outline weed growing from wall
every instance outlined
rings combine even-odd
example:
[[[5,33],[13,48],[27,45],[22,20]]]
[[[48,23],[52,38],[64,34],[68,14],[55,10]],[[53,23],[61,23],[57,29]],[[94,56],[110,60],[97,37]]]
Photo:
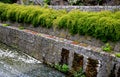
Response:
[[[109,43],[106,43],[105,46],[102,47],[103,51],[110,52],[112,51],[112,49]]]
[[[120,53],[116,53],[115,56],[119,58],[120,58]]]
[[[9,26],[9,24],[1,24],[4,26]]]
[[[84,73],[82,68],[81,67],[79,71],[74,72],[73,76],[76,77],[86,77]]]
[[[68,65],[64,64],[63,65],[57,64],[56,63],[54,67],[58,70],[62,72],[66,73],[70,70],[69,69]]]

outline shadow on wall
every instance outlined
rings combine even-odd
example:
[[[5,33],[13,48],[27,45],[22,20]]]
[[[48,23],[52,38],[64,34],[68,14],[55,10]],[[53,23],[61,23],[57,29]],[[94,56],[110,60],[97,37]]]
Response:
[[[86,60],[88,60],[85,72],[86,76],[87,77],[97,77],[97,70],[98,64],[98,60],[94,60],[94,59],[89,58]],[[82,55],[80,55],[76,53],[74,53],[74,56],[72,64],[72,71],[79,71],[81,67],[82,69],[83,67],[84,56]],[[64,64],[69,65],[68,61],[69,59],[69,50],[63,48],[61,54],[61,60],[60,64],[63,65]]]
[[[60,64],[64,65],[63,64],[69,65],[68,64],[69,54],[69,50],[63,48],[61,54],[61,60]]]
[[[74,56],[73,57],[71,71],[78,71],[82,68],[84,70],[82,70],[86,77],[96,77],[100,75],[99,71],[100,73],[100,70],[98,69],[102,68],[98,66],[102,64],[99,63],[99,60],[91,58],[91,57],[86,58],[85,56],[78,54],[74,52]],[[63,48],[61,54],[61,59],[60,64],[63,65],[64,64],[69,65],[69,61],[68,63],[70,57],[69,54],[70,56],[70,51],[66,49]],[[112,69],[108,75],[110,76],[108,77],[119,77],[120,76],[120,72],[118,71],[120,71],[120,67],[118,65],[118,68],[116,64],[115,63],[113,67],[109,67],[111,68],[112,68]],[[87,60],[86,62],[84,59],[84,58]]]

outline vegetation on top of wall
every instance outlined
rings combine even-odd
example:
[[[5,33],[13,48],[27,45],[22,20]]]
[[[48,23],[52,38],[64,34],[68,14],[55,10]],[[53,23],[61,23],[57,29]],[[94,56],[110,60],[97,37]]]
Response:
[[[50,0],[43,0],[45,4],[49,4],[50,6]]]
[[[105,46],[102,47],[102,50],[107,52],[111,52],[112,50],[112,48],[110,44],[108,43],[106,43]]]
[[[120,53],[116,53],[115,56],[119,58],[120,58]]]
[[[7,3],[12,3],[12,0],[0,0],[0,2]]]
[[[17,27],[21,30],[26,29],[22,26]]]
[[[1,24],[4,26],[9,26],[9,24]]]
[[[0,20],[5,21],[9,21],[22,23],[26,23],[31,24],[35,27],[41,26],[43,27],[50,28],[52,27],[62,29],[68,29],[70,33],[74,35],[74,34],[87,35],[94,36],[92,37],[98,38],[105,42],[107,42],[107,40],[116,41],[118,41],[120,38],[120,11],[113,12],[109,11],[93,12],[84,12],[77,10],[73,10],[69,12],[67,12],[64,10],[59,10],[61,11],[50,9],[51,8],[46,8],[38,6],[34,6],[32,5],[28,6],[15,4],[8,4],[0,3]]]

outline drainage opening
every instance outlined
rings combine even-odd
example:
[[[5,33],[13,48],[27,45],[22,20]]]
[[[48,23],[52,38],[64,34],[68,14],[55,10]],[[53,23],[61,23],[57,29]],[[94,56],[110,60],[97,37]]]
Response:
[[[64,65],[63,64],[69,65],[68,64],[69,54],[69,50],[63,48],[61,54],[61,60],[60,64]]]
[[[73,70],[78,71],[80,70],[81,67],[82,69],[83,65],[83,59],[84,57],[83,56],[76,53],[74,53],[74,57],[73,61],[72,65],[73,64],[72,66]]]
[[[120,66],[117,73],[117,77],[120,77]]]
[[[93,60],[95,59],[88,58],[88,61],[85,74],[86,74],[86,77],[97,77],[97,70],[98,64],[98,60]]]
[[[114,64],[113,69],[112,69],[109,77],[115,77],[115,76],[116,64]]]

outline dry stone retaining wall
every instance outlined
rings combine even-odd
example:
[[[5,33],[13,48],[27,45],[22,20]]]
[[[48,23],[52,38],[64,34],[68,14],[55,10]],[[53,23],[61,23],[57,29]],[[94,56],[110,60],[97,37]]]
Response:
[[[69,11],[73,9],[78,9],[82,11],[97,11],[110,10],[111,11],[120,10],[120,6],[49,6],[49,8],[52,8],[57,10],[66,9],[68,11]]]
[[[26,29],[22,30],[19,29],[15,27],[10,27],[12,26],[5,27],[0,24],[0,41],[10,46],[15,47],[28,54],[43,62],[50,64],[62,63],[63,64],[68,64],[69,68],[71,69],[78,70],[77,68],[83,67],[81,68],[83,68],[85,72],[87,77],[119,77],[120,75],[120,58],[117,58],[113,55],[107,54],[109,53],[102,52],[100,48],[97,48],[89,46],[82,46],[82,43],[76,43],[76,42],[53,36],[39,33],[29,30]]]
[[[33,27],[33,25],[29,24],[27,24],[23,23],[25,24],[15,22],[15,23],[9,21],[1,22],[0,20],[0,23],[6,23],[13,26],[17,27],[22,26],[27,29],[41,33],[50,35],[58,37],[63,38],[74,41],[83,43],[83,46],[86,46],[91,45],[97,47],[101,47],[105,45],[105,43],[100,40],[90,36],[84,35],[75,34],[77,35],[71,35],[67,29],[66,30],[64,29],[50,28],[49,29],[44,27],[38,26],[40,27]],[[120,41],[115,42],[109,41],[107,41],[107,44],[108,42],[111,46],[113,51],[116,52],[120,52]]]

